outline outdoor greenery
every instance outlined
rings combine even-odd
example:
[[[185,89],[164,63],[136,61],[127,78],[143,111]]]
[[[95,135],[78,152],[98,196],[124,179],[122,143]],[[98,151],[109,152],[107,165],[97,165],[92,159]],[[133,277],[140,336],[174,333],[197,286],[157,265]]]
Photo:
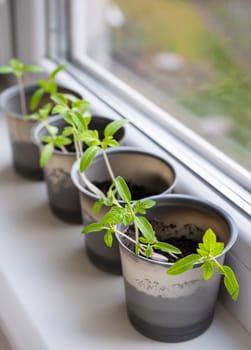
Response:
[[[250,134],[251,126],[251,101],[250,58],[251,52],[247,34],[251,28],[251,18],[243,11],[234,12],[234,2],[204,2],[193,0],[141,0],[135,1],[115,0],[124,16],[124,25],[112,30],[112,48],[115,61],[121,62],[136,74],[130,77],[136,81],[128,82],[147,93],[149,84],[156,88],[150,91],[152,99],[161,104],[168,110],[170,99],[189,110],[201,120],[207,118],[225,120],[229,121],[230,128],[217,138],[208,137],[217,146],[228,152],[240,162],[244,161],[244,154],[236,155],[235,148],[239,145],[244,151],[251,148]],[[185,65],[179,72],[161,72],[153,65],[153,57],[160,53],[173,53],[182,59]],[[199,123],[193,122],[181,116],[181,120],[200,133]],[[232,140],[237,144],[231,151],[231,143],[227,140]],[[115,72],[119,75],[121,70],[115,66]],[[227,147],[223,147],[223,136],[227,143]],[[244,164],[249,165],[248,158]],[[166,103],[164,97],[166,93]]]

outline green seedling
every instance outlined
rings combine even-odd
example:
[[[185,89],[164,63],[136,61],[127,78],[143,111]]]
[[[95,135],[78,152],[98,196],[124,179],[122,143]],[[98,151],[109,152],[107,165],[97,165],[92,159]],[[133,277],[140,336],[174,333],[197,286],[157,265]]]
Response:
[[[116,181],[115,180],[115,176],[112,169],[111,165],[107,156],[106,151],[109,147],[118,147],[119,145],[118,141],[114,137],[115,133],[127,123],[127,120],[121,119],[122,120],[117,120],[110,123],[105,127],[104,132],[104,136],[102,140],[99,135],[97,130],[90,130],[84,131],[78,135],[78,140],[83,141],[88,147],[82,156],[80,162],[80,171],[81,173],[85,172],[90,165],[92,161],[96,155],[98,151],[101,151],[109,174],[112,182]]]
[[[167,271],[167,275],[174,275],[182,273],[191,269],[197,264],[199,264],[203,271],[203,276],[205,280],[210,279],[214,274],[215,269],[218,269],[220,274],[224,275],[224,284],[227,290],[231,296],[233,300],[237,300],[239,292],[239,286],[233,270],[229,267],[225,265],[221,265],[216,258],[223,252],[224,246],[224,242],[217,242],[215,234],[212,229],[207,229],[203,237],[202,242],[198,244],[197,254],[192,254],[185,257],[174,263]]]
[[[104,138],[100,140],[97,130],[90,130],[89,125],[91,120],[91,116],[89,102],[85,100],[79,99],[72,95],[59,93],[51,94],[51,99],[54,103],[56,105],[50,110],[51,105],[47,105],[36,113],[26,116],[26,119],[35,120],[42,122],[48,130],[49,135],[42,138],[42,140],[45,146],[41,154],[40,164],[43,168],[49,160],[55,148],[58,148],[67,154],[66,146],[73,142],[76,153],[76,158],[80,163],[81,175],[85,184],[90,191],[96,194],[100,197],[104,197],[103,192],[99,190],[96,186],[89,181],[84,172],[90,164],[98,151],[102,150],[110,174],[112,179],[114,178],[109,161],[105,152],[108,147],[120,146],[113,136],[126,122],[125,120],[114,121],[108,124],[104,131]],[[47,120],[50,111],[51,114],[60,114],[66,122],[66,125],[60,134],[53,128],[49,124]],[[83,152],[83,142],[87,148],[85,152]]]
[[[181,254],[180,250],[172,245],[164,242],[158,242],[154,231],[151,224],[145,216],[146,210],[154,206],[155,202],[152,200],[138,200],[133,203],[130,191],[123,177],[117,176],[108,193],[106,199],[101,199],[102,203],[111,207],[109,211],[104,215],[100,222],[91,224],[85,227],[82,231],[82,233],[87,233],[96,232],[101,230],[105,230],[104,240],[106,245],[110,248],[112,245],[114,232],[118,233],[135,244],[135,253],[137,254],[141,253],[147,257],[151,257],[155,254],[155,258],[158,254],[154,253],[154,248],[168,253],[173,256],[175,254]],[[117,229],[120,224],[127,226],[134,225],[135,231],[135,238],[130,237],[125,233]],[[116,194],[118,194],[122,201],[119,202],[116,198]],[[139,231],[140,231],[143,236],[139,237]]]
[[[43,70],[42,68],[36,65],[28,65],[24,64],[19,60],[16,58],[12,58],[10,61],[9,65],[3,66],[0,67],[0,74],[12,74],[17,78],[17,82],[19,87],[20,97],[20,101],[21,111],[23,115],[27,115],[27,109],[24,90],[23,83],[23,75],[28,72],[42,72]]]
[[[108,192],[106,198],[101,198],[95,205],[93,209],[98,212],[103,204],[110,207],[109,211],[105,214],[99,222],[90,224],[83,229],[82,233],[86,234],[103,230],[105,231],[104,238],[105,243],[108,247],[112,246],[114,233],[117,233],[135,244],[135,254],[142,255],[155,260],[165,261],[165,257],[154,251],[157,250],[167,253],[177,260],[171,267],[167,269],[167,275],[174,275],[183,273],[191,269],[196,265],[201,267],[203,271],[203,278],[208,281],[214,274],[215,269],[218,269],[220,273],[224,276],[224,283],[227,290],[233,300],[237,300],[239,292],[239,287],[238,282],[232,269],[226,265],[221,265],[216,258],[223,252],[224,246],[224,242],[217,242],[216,235],[211,228],[207,229],[202,238],[202,242],[198,244],[197,254],[191,254],[183,258],[179,259],[178,255],[182,253],[179,249],[165,242],[159,242],[153,229],[151,224],[145,216],[146,210],[154,206],[155,202],[151,200],[140,200],[133,202],[130,191],[125,181],[122,177],[117,177]],[[119,229],[123,223],[126,228],[130,225],[134,225],[135,238],[128,236],[125,230]],[[117,201],[117,194],[118,194],[122,201]]]
[[[30,101],[30,110],[33,111],[37,109],[42,98],[45,94],[47,94],[51,95],[57,93],[58,89],[56,78],[59,72],[60,72],[66,68],[66,64],[62,64],[58,66],[50,73],[48,79],[41,79],[36,82],[39,87],[33,94]]]
[[[71,135],[73,137],[77,158],[79,161],[81,174],[87,187],[93,192],[99,196],[104,197],[104,194],[88,180],[84,173],[90,165],[99,150],[102,152],[108,172],[112,181],[116,180],[106,152],[109,147],[118,147],[119,145],[114,136],[117,131],[127,123],[127,120],[123,119],[110,122],[104,129],[104,137],[101,139],[97,130],[89,130],[89,124],[91,120],[91,116],[89,108],[89,104],[88,101],[76,99],[72,100],[69,95],[57,93],[52,95],[52,99],[56,104],[52,112],[54,114],[60,114],[65,120],[68,125],[63,131],[63,135],[67,137]],[[83,143],[86,145],[87,149],[83,152]],[[71,104],[69,104],[69,99],[71,99]]]
[[[35,113],[25,116],[25,120],[32,120],[37,121],[43,124],[46,128],[49,134],[49,135],[42,137],[42,141],[45,145],[41,153],[40,160],[40,166],[43,168],[47,163],[51,157],[53,152],[55,148],[60,149],[63,153],[67,153],[66,146],[72,143],[71,139],[63,135],[58,135],[58,128],[49,124],[48,122],[48,118],[52,109],[52,104],[50,103],[45,105],[41,108]]]

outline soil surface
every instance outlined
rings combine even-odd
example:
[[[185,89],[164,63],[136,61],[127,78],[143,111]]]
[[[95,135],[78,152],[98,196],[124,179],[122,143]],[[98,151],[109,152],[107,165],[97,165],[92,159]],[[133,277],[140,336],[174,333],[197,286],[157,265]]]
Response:
[[[163,232],[166,232],[166,235],[169,236],[168,238],[159,240],[162,242],[165,242],[173,245],[181,250],[182,254],[179,254],[178,257],[181,258],[193,253],[196,253],[196,249],[198,248],[198,242],[193,239],[188,237],[184,235],[179,236],[174,236],[172,232],[179,232],[173,229],[177,226],[172,224],[167,225],[160,221],[155,219],[151,219],[150,221],[155,232],[158,238],[158,232],[162,231],[160,232],[163,238]],[[157,249],[156,252],[163,255],[167,257],[169,262],[175,262],[176,260],[171,256],[167,253],[163,252]],[[135,245],[131,242],[125,239],[123,242],[130,250],[135,251]],[[134,238],[135,236],[134,226],[132,224],[126,232],[130,237]],[[197,232],[198,227],[194,225],[194,228]],[[191,225],[189,229],[191,231]]]
[[[134,184],[131,180],[127,181],[127,184],[130,190],[132,197],[133,200],[137,200],[141,199],[151,196],[158,194],[156,192],[149,189],[143,185]],[[111,181],[107,181],[99,182],[95,181],[94,183],[105,195],[109,189],[111,185]]]

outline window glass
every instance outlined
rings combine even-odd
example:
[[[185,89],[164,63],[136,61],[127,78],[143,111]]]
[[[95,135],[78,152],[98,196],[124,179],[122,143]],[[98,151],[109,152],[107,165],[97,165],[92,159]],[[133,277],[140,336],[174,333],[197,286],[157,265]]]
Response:
[[[251,43],[250,39],[251,23],[251,2],[243,0],[121,0],[86,0],[88,14],[92,19],[89,23],[85,40],[85,50],[88,55],[117,76],[135,88],[178,119],[246,168],[251,170],[251,83],[250,79],[251,65]]]

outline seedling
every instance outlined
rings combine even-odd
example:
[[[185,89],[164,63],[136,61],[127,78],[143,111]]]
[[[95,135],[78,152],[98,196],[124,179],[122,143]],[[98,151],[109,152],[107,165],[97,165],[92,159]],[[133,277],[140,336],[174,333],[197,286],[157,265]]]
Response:
[[[113,242],[113,234],[116,232],[125,237],[130,241],[135,244],[135,250],[136,254],[142,253],[147,257],[151,257],[154,253],[154,249],[159,249],[169,253],[172,255],[182,253],[179,249],[168,243],[161,243],[157,241],[156,236],[151,224],[145,216],[146,210],[154,206],[155,202],[152,200],[138,200],[133,203],[131,193],[125,181],[122,177],[118,176],[112,184],[107,194],[107,198],[101,198],[93,209],[97,212],[103,204],[112,208],[104,215],[100,222],[91,224],[85,227],[81,232],[84,233],[96,232],[102,230],[106,230],[104,237],[105,244],[109,247],[111,247]],[[116,226],[121,224],[128,226],[133,224],[135,229],[135,238],[130,237]],[[117,193],[122,201],[118,201],[116,197]],[[139,238],[139,229],[143,236]]]
[[[27,113],[27,109],[24,90],[23,83],[23,75],[28,72],[42,72],[43,70],[42,68],[36,65],[28,65],[24,64],[19,60],[16,58],[12,58],[8,66],[1,66],[0,69],[0,74],[6,74],[10,73],[16,76],[18,85],[19,86],[20,100],[21,111],[22,115],[26,115]]]
[[[105,196],[103,192],[88,180],[84,173],[92,161],[99,150],[102,151],[108,170],[112,180],[115,179],[105,150],[109,147],[116,147],[120,145],[113,136],[127,121],[123,120],[114,121],[108,124],[104,131],[104,136],[102,140],[99,137],[98,130],[90,130],[89,126],[91,119],[91,115],[89,107],[89,102],[85,100],[79,99],[72,95],[59,93],[51,94],[51,98],[55,105],[51,110],[51,104],[46,105],[37,112],[25,117],[25,118],[42,122],[48,131],[49,135],[42,138],[42,140],[45,145],[41,153],[40,162],[41,167],[44,167],[49,160],[55,148],[60,149],[65,153],[67,153],[67,148],[65,147],[73,142],[75,147],[76,154],[76,158],[80,163],[80,169],[82,178],[87,188],[92,192],[101,197]],[[67,124],[59,135],[58,129],[49,125],[48,120],[49,113],[54,114],[60,114]],[[83,152],[83,143],[85,143],[87,148],[85,152]]]
[[[66,68],[66,64],[62,64],[58,66],[50,73],[48,79],[41,79],[36,82],[39,87],[34,93],[31,98],[30,103],[30,110],[33,111],[37,108],[40,102],[42,97],[46,94],[51,95],[57,93],[58,89],[56,78],[59,72],[60,72]]]
[[[230,267],[226,265],[222,265],[217,261],[216,257],[220,255],[223,251],[224,247],[224,242],[217,242],[216,235],[210,227],[204,234],[202,239],[202,243],[198,244],[197,254],[191,254],[181,259],[173,264],[167,271],[167,275],[174,275],[182,273],[191,269],[197,264],[199,264],[203,270],[203,276],[205,280],[209,280],[214,274],[215,268],[219,270],[219,273],[224,276],[224,284],[226,288],[233,300],[237,300],[239,292],[239,286],[237,280],[233,271]]]
[[[192,254],[180,259],[176,256],[182,253],[179,249],[165,242],[159,242],[151,224],[145,216],[146,210],[154,206],[155,202],[149,199],[132,202],[131,193],[125,181],[122,177],[117,177],[108,192],[106,199],[101,198],[95,205],[94,210],[98,211],[103,204],[110,207],[109,211],[105,214],[99,222],[88,225],[81,232],[85,234],[105,230],[104,241],[107,246],[111,248],[113,241],[113,236],[115,232],[135,244],[135,254],[142,255],[155,260],[166,260],[164,256],[155,252],[156,249],[169,254],[177,260],[167,271],[167,275],[174,275],[182,273],[191,269],[196,265],[200,266],[203,271],[203,278],[206,280],[212,278],[216,267],[224,277],[224,283],[227,290],[233,300],[237,300],[239,292],[239,286],[233,270],[229,267],[225,265],[221,265],[216,258],[223,252],[224,246],[224,242],[217,242],[216,235],[211,228],[207,229],[202,238],[202,243],[198,244],[197,254]],[[120,230],[122,224],[127,227],[133,224],[135,229],[135,237],[133,238],[127,235],[126,230]],[[117,201],[116,194],[118,194],[122,201]]]
[[[60,149],[63,153],[67,153],[65,146],[72,143],[71,139],[62,135],[58,135],[58,128],[49,124],[48,119],[50,113],[52,109],[52,104],[48,103],[41,108],[35,113],[25,116],[24,120],[32,120],[41,122],[45,126],[48,131],[49,135],[43,137],[42,141],[46,144],[43,149],[41,153],[40,160],[40,166],[43,168],[47,163],[51,157],[54,150],[56,148]]]
[[[80,168],[80,172],[85,183],[85,184],[91,191],[99,196],[104,197],[104,194],[88,180],[84,173],[91,163],[98,151],[102,152],[106,165],[112,181],[114,181],[115,177],[113,171],[106,153],[106,150],[110,147],[118,147],[119,143],[114,136],[117,131],[127,123],[127,120],[118,120],[110,122],[104,129],[104,136],[102,140],[97,130],[90,130],[89,126],[91,119],[88,101],[76,99],[71,99],[71,96],[57,93],[52,95],[52,100],[57,104],[53,109],[52,114],[61,114],[68,126],[64,128],[62,135],[67,137],[72,136],[75,147],[77,160],[79,160]],[[83,153],[83,142],[88,147]],[[71,100],[71,105],[69,104],[69,100]]]
[[[81,173],[85,172],[90,165],[92,161],[96,155],[98,151],[101,151],[109,174],[112,182],[116,181],[115,180],[115,176],[112,169],[111,165],[107,156],[106,151],[109,147],[118,147],[119,144],[114,137],[115,133],[128,122],[126,121],[128,120],[123,119],[117,120],[112,122],[108,124],[104,130],[104,136],[102,140],[99,135],[97,130],[88,130],[84,132],[78,136],[78,140],[83,140],[88,147],[84,153],[81,158],[80,165],[80,171]]]

